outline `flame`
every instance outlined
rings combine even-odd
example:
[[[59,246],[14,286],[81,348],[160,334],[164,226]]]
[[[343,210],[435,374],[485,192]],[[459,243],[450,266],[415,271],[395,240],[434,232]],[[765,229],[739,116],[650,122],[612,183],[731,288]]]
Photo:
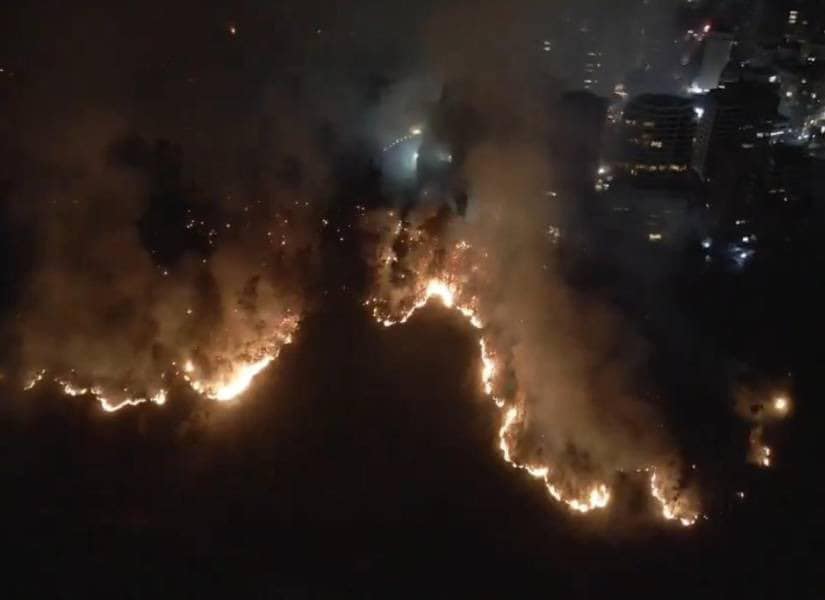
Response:
[[[389,316],[382,316],[380,308],[376,306],[373,310],[374,315],[386,328],[406,323],[416,311],[428,304],[431,299],[436,298],[447,308],[455,308],[468,320],[475,329],[483,329],[483,324],[473,308],[467,305],[456,305],[456,290],[447,282],[438,278],[430,280],[420,296],[413,304],[411,308],[398,319],[394,319]]]
[[[104,411],[109,412],[115,412],[127,407],[134,407],[149,402],[161,406],[166,403],[167,395],[166,390],[161,390],[148,398],[128,398],[123,400],[118,403],[114,404],[104,397],[100,395],[93,389],[92,392],[100,403]]]
[[[439,275],[430,278],[408,279],[409,272],[394,272],[400,260],[392,249],[384,250],[377,260],[378,268],[384,271],[385,278],[395,276],[413,285],[412,298],[406,302],[397,298],[370,298],[365,304],[371,305],[374,318],[386,328],[406,323],[417,311],[433,300],[438,300],[444,307],[458,311],[479,332],[480,380],[483,393],[492,399],[502,413],[498,437],[498,447],[504,461],[515,469],[526,472],[530,477],[542,481],[550,496],[576,513],[585,513],[607,507],[611,499],[611,490],[605,482],[594,482],[572,493],[561,486],[556,479],[560,474],[548,465],[518,462],[516,453],[520,431],[526,420],[526,407],[523,399],[508,400],[496,393],[496,380],[499,370],[498,360],[489,336],[484,334],[485,324],[480,314],[477,297],[465,295],[467,274],[475,276],[480,268],[475,259],[486,254],[470,255],[471,245],[465,241],[459,241],[445,258],[440,258],[427,247],[424,252],[424,260],[417,272],[423,272],[438,264]],[[669,500],[660,479],[653,475],[650,493],[662,506],[662,515],[668,520],[676,519],[685,526],[692,525],[698,519],[698,513],[689,507],[687,500],[677,495]],[[392,234],[406,243],[414,245],[426,241],[421,230],[407,227],[397,220]]]
[[[662,516],[667,520],[677,520],[685,527],[691,526],[695,524],[699,516],[698,512],[691,508],[686,499],[674,491],[669,494],[666,490],[666,486],[662,476],[658,473],[656,469],[651,469],[650,484],[650,492],[652,497],[660,504]]]
[[[263,356],[264,357],[256,361],[235,367],[229,374],[217,382],[196,380],[186,377],[193,389],[203,396],[219,402],[226,402],[232,400],[246,391],[251,384],[253,379],[271,363],[278,355]],[[190,360],[185,367],[192,365]],[[191,368],[186,372],[191,372]]]
[[[488,348],[485,337],[481,337],[479,340],[480,351],[482,364],[481,378],[485,394],[489,396],[493,396],[493,382],[496,372],[495,360]],[[497,405],[499,404],[499,399],[495,398]]]
[[[23,390],[27,391],[32,389],[44,378],[46,371],[45,369],[41,369],[25,384]]]
[[[481,314],[479,298],[468,291],[485,282],[484,262],[488,257],[487,252],[477,251],[465,240],[443,247],[433,243],[424,228],[407,225],[390,213],[389,217],[395,221],[386,229],[390,238],[376,256],[377,281],[390,284],[394,291],[369,298],[365,304],[371,307],[374,318],[386,328],[405,323],[420,309],[435,299],[448,309],[456,310],[479,332],[480,382],[483,391],[502,412],[498,436],[498,448],[504,461],[515,469],[526,472],[531,478],[542,481],[549,495],[575,512],[584,513],[607,507],[611,500],[611,491],[606,482],[595,481],[574,489],[560,482],[564,473],[550,465],[519,461],[518,456],[519,437],[527,420],[526,399],[520,396],[513,399],[496,392],[500,369],[500,358],[496,353],[491,333],[487,331]],[[690,507],[686,498],[677,493],[668,498],[660,477],[652,479],[651,494],[662,506],[662,514],[668,520],[677,519],[685,526],[694,524],[699,513]],[[401,259],[396,250],[397,243],[406,247],[405,258]],[[648,467],[636,471],[650,473]]]
[[[182,366],[182,372],[174,369],[176,362],[171,363],[175,373],[181,376],[196,392],[205,397],[220,402],[225,402],[235,399],[246,391],[251,385],[255,377],[277,358],[283,345],[290,344],[298,324],[298,318],[293,315],[284,319],[275,335],[259,343],[257,352],[250,353],[260,357],[253,360],[246,359],[224,360],[226,364],[213,376],[197,377],[198,367],[192,359],[187,359]],[[100,385],[82,386],[69,379],[57,376],[54,380],[65,395],[73,397],[87,395],[93,396],[99,403],[104,411],[112,413],[128,407],[133,407],[148,403],[160,406],[166,403],[168,392],[165,388],[143,397],[116,397],[129,392],[128,388],[124,388],[113,396]],[[29,391],[44,378],[46,371],[41,369],[23,388]]]
[[[200,376],[198,367],[191,358],[184,362],[182,376],[196,392],[212,400],[226,402],[233,400],[248,390],[256,376],[277,359],[283,346],[291,343],[299,322],[297,317],[291,316],[283,320],[274,335],[253,346],[244,356],[229,360],[223,360],[216,373]]]
[[[764,445],[758,448],[758,464],[766,468],[771,467],[771,449],[768,445]]]
[[[511,406],[505,411],[503,420],[499,432],[499,447],[505,462],[517,468],[519,467],[512,457],[511,450],[511,439],[513,435],[513,429],[521,419],[520,411],[517,407]],[[539,475],[536,467],[527,467],[528,472],[535,477]],[[544,473],[540,476],[543,477],[546,473],[547,469],[543,467]]]
[[[499,432],[499,448],[505,461],[515,468],[526,472],[531,476],[542,481],[551,497],[557,501],[566,505],[575,512],[586,513],[596,509],[603,509],[608,505],[611,497],[609,489],[604,483],[596,483],[587,490],[582,497],[568,496],[550,479],[551,471],[548,466],[521,464],[514,459],[514,449],[517,438],[517,429],[524,420],[523,404],[513,405],[506,407],[506,401],[494,394],[494,382],[497,371],[496,359],[485,336],[481,335],[479,339],[481,366],[480,378],[484,394],[493,399],[497,407],[504,409],[502,423]],[[377,304],[372,311],[377,320],[386,327],[406,323],[416,311],[425,306],[433,299],[437,299],[447,308],[454,309],[467,319],[471,326],[479,330],[484,330],[484,323],[472,303],[460,303],[460,294],[455,284],[441,278],[431,278],[411,307],[398,318],[383,314],[375,298],[367,302]],[[459,242],[458,250],[466,250],[470,246],[465,242]]]
[[[55,377],[53,380],[64,394],[71,397],[90,395],[94,397],[105,412],[115,412],[128,406],[137,406],[149,402],[159,405],[165,404],[167,397],[167,391],[162,389],[147,397],[127,397],[115,402],[109,399],[99,386],[87,387],[81,386],[61,377]],[[44,378],[46,370],[41,370],[23,389],[30,390]]]
[[[754,464],[763,468],[768,468],[772,466],[773,459],[771,447],[764,443],[764,427],[761,425],[756,425],[751,431],[749,438],[750,447],[749,456],[749,460]]]

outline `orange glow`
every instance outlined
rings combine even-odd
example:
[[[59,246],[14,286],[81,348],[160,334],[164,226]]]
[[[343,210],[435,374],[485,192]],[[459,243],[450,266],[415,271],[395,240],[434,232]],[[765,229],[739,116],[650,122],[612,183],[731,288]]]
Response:
[[[292,336],[298,326],[298,317],[291,316],[284,319],[275,335],[259,343],[258,358],[254,360],[239,358],[232,361],[224,360],[225,365],[215,373],[209,376],[198,375],[199,371],[198,366],[192,359],[188,359],[183,363],[182,372],[176,369],[173,361],[172,366],[175,373],[181,376],[196,392],[205,397],[220,402],[225,402],[235,399],[249,389],[255,377],[277,358],[283,346],[292,342]],[[166,403],[168,392],[165,388],[146,396],[136,397],[128,395],[128,387],[114,392],[99,385],[82,386],[71,379],[55,377],[54,381],[65,395],[74,397],[88,395],[94,396],[105,412],[116,412],[122,409],[150,403],[160,406]],[[46,371],[41,369],[23,388],[29,391],[44,378]]]
[[[777,416],[781,418],[787,416],[791,408],[791,402],[787,397],[783,396],[779,396],[773,399],[772,406],[773,410]]]
[[[661,476],[653,468],[650,478],[650,490],[651,496],[661,505],[661,514],[667,520],[677,520],[685,527],[692,526],[697,520],[699,516],[698,512],[691,508],[685,500],[676,493],[666,491],[667,487]]]
[[[200,394],[208,398],[221,402],[230,401],[245,392],[251,384],[253,379],[275,359],[277,355],[270,355],[253,362],[234,367],[230,372],[216,381],[193,380],[186,376],[192,388]],[[191,365],[191,361],[184,367]],[[191,368],[186,372],[191,372]]]
[[[608,505],[611,497],[609,488],[603,483],[592,484],[581,497],[566,495],[558,485],[552,482],[550,468],[543,465],[529,465],[518,463],[513,456],[517,437],[517,430],[525,418],[523,404],[506,406],[506,401],[494,395],[494,382],[497,371],[496,359],[486,338],[482,335],[479,340],[481,366],[480,377],[482,388],[485,394],[493,399],[497,407],[503,409],[502,423],[499,432],[499,448],[505,461],[515,468],[526,472],[532,477],[542,481],[551,497],[567,506],[575,512],[586,513],[596,509],[603,509]],[[465,317],[474,329],[483,330],[484,324],[476,309],[472,305],[460,303],[460,294],[454,285],[444,279],[434,278],[429,280],[410,309],[397,318],[382,313],[375,298],[367,302],[377,304],[372,311],[377,320],[386,327],[406,323],[417,310],[427,305],[431,299],[437,299],[447,308],[454,309]],[[470,247],[466,242],[460,242],[458,247],[461,251]],[[393,263],[391,259],[383,261],[385,265]]]

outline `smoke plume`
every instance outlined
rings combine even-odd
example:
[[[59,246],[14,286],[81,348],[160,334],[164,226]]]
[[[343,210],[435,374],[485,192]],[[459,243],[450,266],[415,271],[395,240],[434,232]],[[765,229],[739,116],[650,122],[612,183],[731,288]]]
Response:
[[[449,143],[464,145],[453,179],[462,182],[468,200],[465,216],[433,207],[433,202],[396,213],[370,217],[364,226],[381,238],[369,257],[377,275],[369,303],[385,325],[404,320],[440,285],[427,282],[444,282],[455,297],[447,300],[483,324],[483,351],[490,346],[498,362],[492,394],[503,407],[517,407],[503,417],[502,444],[509,444],[508,424],[521,425],[516,443],[503,452],[536,476],[547,465],[558,496],[586,497],[595,482],[613,482],[624,474],[642,473],[666,516],[691,524],[698,514],[695,499],[686,488],[678,452],[654,409],[641,398],[647,386],[644,369],[650,349],[630,331],[617,311],[582,294],[567,283],[559,263],[558,232],[574,207],[554,193],[559,175],[548,144],[565,144],[566,140],[554,138],[548,97],[552,97],[554,79],[528,78],[529,68],[513,60],[512,48],[524,42],[524,27],[511,31],[493,26],[498,23],[523,23],[528,12],[483,5],[471,15],[461,11],[436,20],[428,32],[434,70],[442,75],[445,95],[429,121],[438,124],[454,105],[484,125],[463,138],[458,126],[434,132]],[[455,47],[479,47],[478,60],[456,60]],[[442,195],[443,205],[455,205],[449,191]],[[468,24],[461,29],[449,26],[459,22]]]

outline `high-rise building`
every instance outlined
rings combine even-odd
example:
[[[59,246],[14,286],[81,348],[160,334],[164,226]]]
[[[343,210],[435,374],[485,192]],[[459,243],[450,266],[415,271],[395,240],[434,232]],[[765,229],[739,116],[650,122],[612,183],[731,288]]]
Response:
[[[710,90],[718,86],[721,75],[731,57],[731,53],[734,43],[733,35],[729,33],[711,31],[705,37],[702,43],[702,56],[699,71],[694,83],[697,88],[704,90]]]
[[[677,175],[686,173],[691,163],[693,139],[695,134],[697,117],[692,100],[683,97],[661,94],[643,94],[632,99],[625,107],[619,132],[619,155],[616,167],[624,173],[633,177]]]
[[[566,92],[553,106],[552,115],[553,138],[565,142],[554,144],[550,150],[554,163],[561,166],[558,177],[563,185],[573,185],[584,184],[591,187],[598,170],[606,119],[607,103],[605,99],[587,91]]]
[[[768,144],[776,138],[776,131],[783,131],[776,126],[778,122],[777,107],[779,102],[776,85],[766,85],[750,82],[741,81],[727,84],[722,88],[714,89],[704,97],[703,105],[697,108],[698,123],[693,155],[693,167],[703,180],[710,177],[719,166],[725,162],[725,156],[757,148]]]

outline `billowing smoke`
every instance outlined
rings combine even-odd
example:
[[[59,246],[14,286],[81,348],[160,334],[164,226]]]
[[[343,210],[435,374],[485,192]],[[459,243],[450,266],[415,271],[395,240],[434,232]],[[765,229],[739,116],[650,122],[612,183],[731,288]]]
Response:
[[[378,55],[391,42],[372,32],[357,53],[339,53],[340,41],[354,36],[345,17],[327,32],[324,9],[298,8],[263,10],[243,3],[234,15],[186,2],[161,21],[144,9],[51,19],[39,37],[56,43],[30,50],[31,82],[14,93],[3,124],[14,182],[6,198],[9,219],[28,233],[30,268],[19,284],[12,327],[19,340],[19,370],[26,383],[54,377],[70,394],[92,393],[109,409],[146,399],[162,402],[171,380],[184,380],[203,395],[220,400],[232,398],[289,343],[307,307],[307,293],[319,271],[319,237],[324,199],[341,192],[331,180],[333,157],[348,136],[374,141],[376,153],[399,137],[414,136],[417,149],[405,166],[430,182],[416,198],[408,185],[394,204],[407,207],[392,215],[368,214],[366,227],[380,236],[373,257],[377,284],[369,304],[386,323],[405,319],[436,279],[447,285],[429,291],[454,296],[455,305],[484,333],[482,350],[495,358],[495,371],[484,383],[504,410],[500,441],[509,461],[543,479],[574,508],[603,506],[607,498],[601,487],[626,474],[644,472],[667,517],[692,521],[698,512],[676,501],[686,497],[679,460],[659,418],[642,399],[647,350],[609,307],[594,302],[567,284],[558,263],[558,233],[571,211],[555,194],[562,179],[551,148],[569,142],[556,134],[550,99],[564,87],[557,66],[567,61],[553,35],[590,26],[564,11],[565,2],[459,3],[433,12],[410,53]],[[410,76],[391,85],[373,74],[390,70]],[[121,39],[144,39],[146,43],[123,44]],[[61,35],[67,23],[75,34]]]
[[[445,98],[429,120],[445,139],[465,147],[451,177],[463,185],[467,200],[466,212],[432,208],[431,202],[409,210],[369,218],[366,227],[382,239],[369,256],[376,269],[376,285],[368,303],[386,325],[404,321],[426,298],[436,296],[473,317],[482,328],[483,352],[489,350],[497,361],[491,393],[503,410],[502,449],[506,458],[547,482],[550,493],[580,511],[606,503],[606,488],[618,478],[641,475],[665,517],[691,525],[699,514],[695,496],[689,490],[679,455],[656,412],[641,397],[647,385],[644,368],[649,349],[625,326],[619,314],[568,285],[559,264],[558,232],[573,207],[564,204],[554,191],[558,177],[549,146],[568,142],[553,136],[550,103],[554,80],[527,77],[531,70],[513,57],[526,32],[495,28],[497,23],[524,23],[524,13],[500,15],[513,9],[495,7],[489,12],[458,13],[431,30],[433,61],[444,79]],[[444,113],[459,105],[463,116],[484,124],[464,137],[454,122],[444,126]],[[458,45],[479,48],[478,61],[457,60],[452,50]],[[455,40],[455,29],[445,26],[464,20],[471,39]],[[455,206],[453,188],[441,197],[444,206]]]
[[[40,377],[57,381],[68,394],[92,393],[108,410],[147,399],[161,403],[173,382],[186,380],[205,396],[223,400],[233,396],[289,342],[305,310],[307,289],[317,281],[320,222],[329,189],[329,156],[318,144],[324,120],[314,105],[303,100],[307,92],[304,80],[263,79],[260,66],[242,59],[256,50],[230,26],[227,15],[183,5],[165,23],[154,22],[151,10],[95,11],[58,18],[63,9],[58,6],[39,36],[54,42],[31,49],[21,42],[18,74],[12,94],[3,97],[4,181],[10,182],[4,197],[4,221],[22,236],[15,259],[26,266],[15,283],[13,315],[4,328],[15,340],[8,351],[25,385]],[[178,26],[189,22],[187,49]],[[272,73],[286,68],[273,60]]]
[[[93,388],[114,407],[127,398],[154,397],[169,385],[168,378],[184,374],[201,392],[224,400],[230,394],[222,389],[238,376],[238,369],[273,358],[294,332],[303,310],[305,285],[317,268],[318,197],[287,180],[280,188],[266,184],[223,194],[217,209],[200,204],[196,191],[186,190],[162,148],[133,137],[118,123],[100,130],[100,117],[94,119],[100,136],[88,135],[96,128],[79,126],[84,135],[50,156],[31,157],[40,173],[36,189],[21,188],[11,196],[11,207],[33,234],[33,267],[22,291],[17,319],[23,375],[30,377],[43,370],[78,389]]]

